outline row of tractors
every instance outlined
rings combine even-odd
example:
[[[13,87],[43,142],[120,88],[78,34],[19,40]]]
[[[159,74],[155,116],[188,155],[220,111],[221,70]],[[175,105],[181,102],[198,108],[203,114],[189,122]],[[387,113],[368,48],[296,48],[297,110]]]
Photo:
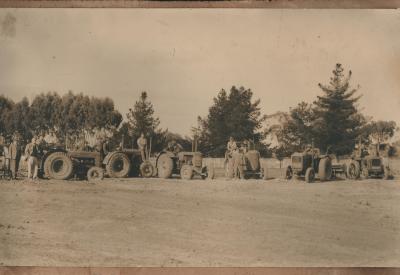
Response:
[[[344,175],[347,179],[372,178],[378,178],[389,179],[393,177],[393,176],[388,165],[383,157],[379,156],[379,153],[373,154],[363,154],[360,152],[355,152],[347,163],[333,163],[333,158],[329,155],[320,153],[319,149],[312,148],[300,153],[294,153],[291,157],[291,164],[286,167],[286,179],[305,177],[304,178],[306,182],[313,182],[317,177],[321,181],[329,180],[339,175]]]
[[[106,176],[112,178],[116,178],[135,177],[139,176],[147,178],[153,177],[168,178],[178,174],[182,179],[190,180],[195,177],[205,179],[213,179],[215,175],[214,167],[208,167],[203,165],[203,157],[201,153],[197,151],[183,151],[175,153],[171,151],[165,150],[158,153],[153,157],[147,156],[146,160],[142,161],[139,149],[132,149],[120,148],[109,153],[104,156],[99,151],[78,151],[68,150],[61,146],[49,146],[43,150],[42,156],[39,162],[39,176],[51,179],[64,180],[72,178],[86,178],[89,180],[101,180]],[[266,179],[266,167],[261,167],[260,160],[260,154],[257,150],[253,149],[241,152],[245,160],[243,169],[246,178],[261,178]],[[233,174],[232,167],[229,165],[230,159],[226,159],[227,174]]]
[[[167,150],[157,153],[155,157],[142,161],[139,149],[121,149],[110,152],[103,157],[101,153],[97,151],[71,151],[67,150],[61,146],[53,146],[45,149],[39,162],[39,175],[44,178],[63,180],[69,179],[73,177],[80,178],[86,178],[89,180],[100,180],[107,176],[111,178],[122,178],[134,176],[168,178],[175,174],[180,174],[183,179],[190,179],[198,175],[203,178],[212,177],[212,172],[210,173],[207,168],[202,166],[202,154],[199,152],[180,152],[176,154]]]
[[[142,162],[140,150],[121,148],[108,153],[104,156],[98,151],[70,151],[60,146],[53,146],[45,149],[39,163],[39,175],[45,178],[62,180],[69,179],[73,177],[91,180],[101,180],[106,176],[112,178],[120,178],[140,176],[147,178],[153,177],[168,178],[178,174],[182,179],[189,180],[195,177],[205,179],[213,179],[215,175],[214,167],[203,166],[203,155],[197,151],[191,152],[185,151],[176,153],[166,150],[160,152],[153,157],[147,156],[146,160]],[[318,148],[310,148],[302,152],[293,153],[286,169],[286,178],[304,178],[306,182],[312,182],[317,178],[321,181],[327,181],[339,175],[343,175],[350,179],[377,177],[388,179],[392,176],[389,168],[382,157],[378,155],[354,155],[350,161],[345,164],[333,163],[333,158],[327,154],[321,154]],[[244,160],[243,172],[245,178],[255,178],[268,179],[267,167],[261,165],[259,151],[249,148],[242,152]],[[232,177],[233,173],[229,158],[225,160],[226,176]]]

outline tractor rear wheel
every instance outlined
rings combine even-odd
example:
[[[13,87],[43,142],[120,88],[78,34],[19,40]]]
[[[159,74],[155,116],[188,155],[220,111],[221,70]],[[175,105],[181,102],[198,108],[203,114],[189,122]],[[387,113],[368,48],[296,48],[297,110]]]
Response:
[[[94,166],[89,169],[87,173],[87,177],[88,181],[94,181],[103,180],[104,178],[104,170],[102,168]]]
[[[149,178],[153,176],[154,174],[155,167],[148,161],[144,161],[140,166],[140,172],[142,177]]]
[[[109,177],[114,178],[123,178],[128,176],[131,169],[131,162],[127,155],[123,153],[114,153],[110,158],[106,166],[106,170]]]
[[[360,166],[358,162],[353,160],[347,165],[346,173],[347,177],[347,178],[352,179],[358,179],[360,176]]]
[[[185,180],[191,180],[193,176],[193,167],[190,165],[183,165],[180,171],[181,178]]]
[[[62,152],[55,152],[53,153],[47,157],[44,163],[44,168],[45,176],[49,178],[50,179],[65,180],[70,178],[73,174],[73,163],[70,157],[68,157],[66,153]]]
[[[318,174],[321,181],[323,181],[330,180],[332,176],[332,164],[330,159],[328,158],[324,158],[320,160],[318,168]]]
[[[158,176],[161,178],[170,178],[172,175],[173,165],[173,161],[167,154],[163,154],[158,158],[157,162]]]
[[[310,168],[307,168],[305,175],[305,181],[308,183],[312,183],[314,181],[315,177],[315,173],[313,168],[309,167]]]

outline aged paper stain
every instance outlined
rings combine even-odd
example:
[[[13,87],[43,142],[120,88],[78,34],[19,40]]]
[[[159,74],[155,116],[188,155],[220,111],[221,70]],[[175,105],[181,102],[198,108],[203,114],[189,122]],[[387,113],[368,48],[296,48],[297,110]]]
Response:
[[[11,38],[15,36],[16,34],[16,18],[13,14],[9,13],[7,13],[1,23],[1,35],[5,37],[9,37]]]

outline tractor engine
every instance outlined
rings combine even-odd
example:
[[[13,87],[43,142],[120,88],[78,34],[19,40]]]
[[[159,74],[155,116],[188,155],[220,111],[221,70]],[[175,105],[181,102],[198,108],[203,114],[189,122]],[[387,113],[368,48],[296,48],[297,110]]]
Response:
[[[202,166],[202,154],[199,152],[183,152],[179,154],[179,160],[180,164],[178,168],[179,168],[186,164],[189,165],[190,165],[196,168],[201,168]]]
[[[259,171],[260,169],[260,154],[258,151],[254,150],[251,150],[245,153],[246,165],[246,170],[249,171]]]
[[[201,168],[202,168],[202,160],[203,158],[201,153],[199,152],[195,152],[193,156],[193,160],[192,162],[194,167]]]
[[[310,166],[311,166],[312,158],[313,157],[309,154],[303,153],[294,153],[293,155],[292,153],[291,160],[293,173],[297,174],[304,173],[305,169]]]
[[[291,156],[291,160],[293,172],[297,172],[302,171],[304,166],[303,163],[303,154],[301,153],[295,153]]]

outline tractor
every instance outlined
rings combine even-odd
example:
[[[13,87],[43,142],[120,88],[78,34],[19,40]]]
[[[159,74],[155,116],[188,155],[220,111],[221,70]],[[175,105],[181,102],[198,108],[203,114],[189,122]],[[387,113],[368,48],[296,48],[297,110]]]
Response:
[[[245,179],[253,178],[260,179],[264,179],[264,180],[268,179],[267,170],[266,166],[261,168],[260,157],[260,152],[255,149],[254,143],[246,142],[237,142],[238,148],[236,153],[241,154],[243,159],[243,164],[242,166]],[[227,151],[225,154],[225,169],[226,177],[230,178],[234,175],[235,171],[233,171],[233,154]]]
[[[332,165],[331,158],[327,155],[321,155],[320,150],[312,147],[308,147],[305,151],[301,152],[296,152],[291,155],[291,163],[286,169],[286,179],[290,179],[294,176],[295,177],[304,177],[306,182],[310,183],[314,181],[317,174],[321,181],[330,180],[332,175]]]
[[[392,177],[390,169],[384,158],[379,155],[379,150],[368,150],[368,152],[363,149],[361,145],[353,152],[351,159],[346,168],[346,174],[349,179],[368,178],[372,177],[377,178],[389,179]]]
[[[57,147],[44,151],[43,155],[40,162],[41,171],[43,176],[52,179],[59,179],[61,180],[68,179],[74,176],[82,177],[86,176],[89,180],[102,179],[104,178],[105,171],[108,176],[114,178],[122,178],[130,176],[139,169],[140,157],[140,151],[136,149],[129,149],[119,148],[118,150],[110,152],[105,156],[99,151],[87,151],[83,150],[73,151],[69,151],[61,147]]]
[[[181,151],[182,147],[175,143],[157,154],[153,160],[148,160],[141,165],[140,170],[143,177],[151,177],[157,175],[161,178],[169,178],[173,175],[180,175],[182,179],[189,180],[196,176],[202,177],[202,179],[214,177],[213,169],[209,169],[203,165],[203,158],[202,153],[197,151],[197,144],[192,145],[192,152],[185,151]]]

